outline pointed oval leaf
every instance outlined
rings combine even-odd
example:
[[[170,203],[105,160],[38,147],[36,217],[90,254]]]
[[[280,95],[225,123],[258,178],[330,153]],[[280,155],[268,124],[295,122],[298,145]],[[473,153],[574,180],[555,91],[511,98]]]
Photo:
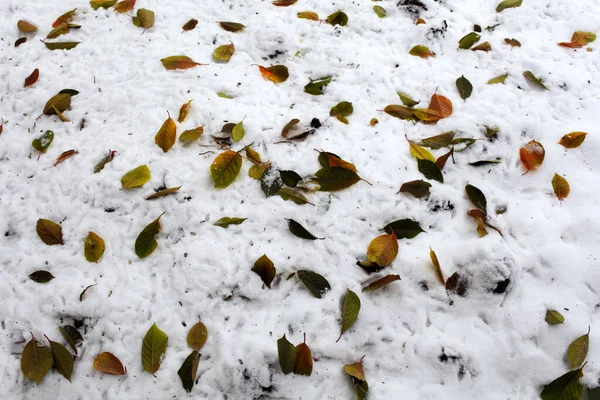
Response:
[[[121,179],[122,189],[130,189],[135,187],[139,187],[143,185],[149,181],[151,177],[151,174],[149,169],[146,165],[142,165],[126,173]]]
[[[522,2],[522,0],[505,0],[498,4],[498,5],[496,9],[496,12],[500,12],[508,8],[513,8],[521,6]]]
[[[471,49],[473,51],[481,51],[488,52],[492,50],[491,44],[490,43],[486,41],[487,42],[484,42]]]
[[[435,53],[434,53],[427,47],[423,45],[417,45],[413,47],[409,50],[409,55],[416,56],[423,58],[435,57]]]
[[[469,184],[468,183],[465,187],[466,193],[469,199],[473,204],[473,205],[487,214],[487,201],[485,196],[481,190],[474,186]]]
[[[359,298],[354,292],[348,289],[344,297],[342,305],[342,323],[340,337],[336,340],[339,341],[344,332],[345,332],[353,326],[358,316],[361,307],[361,303]]]
[[[201,126],[196,128],[182,132],[179,138],[180,143],[181,142],[189,142],[194,141],[200,138],[203,133],[203,127]]]
[[[327,17],[326,22],[334,26],[337,25],[343,26],[347,25],[348,21],[348,17],[346,13],[345,13],[340,10],[335,12],[331,14]]]
[[[182,105],[179,112],[178,121],[180,123],[184,122],[184,121],[187,116],[188,115],[192,100],[191,100],[186,103]]]
[[[506,73],[504,74],[499,76],[495,78],[490,79],[487,83],[488,84],[493,84],[504,83],[505,79],[508,77],[508,73]]]
[[[319,21],[318,13],[310,11],[304,11],[306,12],[301,12],[297,13],[297,18],[304,19],[306,19],[314,21]]]
[[[59,326],[59,331],[65,340],[76,354],[78,353],[77,349],[77,345],[81,343],[83,339],[81,335],[74,326],[65,325],[67,326]]]
[[[373,291],[383,287],[395,281],[401,280],[400,276],[395,274],[391,274],[378,279],[362,289],[363,293],[365,291]]]
[[[231,32],[237,32],[242,30],[246,27],[243,24],[235,22],[231,22],[219,21],[219,25],[225,30]]]
[[[38,27],[28,22],[23,20],[19,20],[17,23],[17,26],[20,31],[24,33],[28,33],[37,31]]]
[[[202,322],[198,322],[192,327],[188,333],[187,338],[187,344],[193,349],[197,351],[201,349],[204,345],[207,339],[208,335],[207,328]]]
[[[417,159],[418,166],[418,170],[428,179],[432,179],[442,183],[444,182],[443,176],[441,171],[438,165],[434,162],[427,159]]]
[[[431,184],[422,180],[416,180],[404,183],[400,188],[399,192],[408,193],[412,194],[415,198],[422,198],[428,196],[430,193]]]
[[[535,170],[537,168],[541,165],[545,157],[545,150],[543,146],[538,142],[534,140],[528,142],[524,147],[520,148],[520,159],[527,171]]]
[[[313,205],[304,195],[297,190],[291,188],[281,187],[277,192],[283,200],[290,200],[299,205],[308,204]]]
[[[160,367],[162,357],[164,356],[168,343],[168,336],[163,331],[159,329],[155,323],[147,332],[143,340],[142,347],[142,353],[141,357],[144,370],[154,375]]]
[[[563,147],[570,149],[579,147],[585,139],[588,133],[582,132],[571,132],[571,133],[564,135],[559,142]]]
[[[261,189],[264,193],[266,197],[277,195],[282,187],[283,183],[281,177],[273,167],[269,166],[263,174],[261,178]]]
[[[64,376],[67,380],[71,381],[71,377],[73,369],[74,364],[73,357],[69,351],[60,343],[49,340],[51,348],[52,357],[54,362],[54,364],[60,374]]]
[[[121,362],[116,356],[109,352],[104,352],[97,355],[94,359],[93,364],[93,368],[101,372],[113,375],[125,375],[126,371]]]
[[[275,83],[279,83],[283,82],[287,80],[289,76],[289,72],[287,67],[283,65],[277,65],[269,67],[258,66],[259,70],[263,77]]]
[[[371,241],[367,251],[367,257],[369,261],[376,264],[380,267],[384,267],[390,265],[396,257],[398,252],[398,242],[395,234],[392,230],[393,233],[381,235]]]
[[[387,11],[382,7],[377,5],[373,7],[373,9],[374,11],[379,18],[385,18],[387,14]]]
[[[54,28],[61,24],[61,23],[70,22],[74,16],[76,11],[76,8],[72,10],[68,11],[63,14],[55,20],[52,26]]]
[[[406,94],[401,92],[397,92],[398,95],[404,106],[409,107],[413,107],[420,103],[420,101],[416,101]]]
[[[538,87],[544,90],[549,90],[542,81],[538,78],[530,71],[525,71],[523,74],[526,79],[531,82]]]
[[[552,180],[552,186],[555,194],[559,200],[563,200],[569,195],[570,191],[570,187],[568,181],[563,177],[555,173],[555,174]]]
[[[34,272],[29,275],[29,278],[38,283],[46,283],[55,278],[49,271],[39,270]]]
[[[553,381],[546,386],[541,393],[540,396],[543,400],[580,400],[582,396],[584,387],[583,385],[579,380],[583,375],[582,369],[576,369],[568,372]]]
[[[155,240],[155,236],[160,232],[161,227],[160,222],[162,215],[145,227],[141,233],[138,236],[135,243],[135,249],[136,255],[140,258],[144,258],[148,256],[153,253],[158,246],[158,242]]]
[[[360,181],[362,179],[354,171],[340,167],[332,167],[328,168],[323,168],[315,173],[317,180],[321,187],[320,191],[338,191],[349,187]]]
[[[435,268],[436,272],[437,275],[443,285],[445,286],[445,278],[435,251],[430,247],[430,258]]]
[[[479,41],[480,37],[480,35],[475,32],[471,32],[459,40],[459,44],[458,48],[461,49],[470,49],[475,43]]]
[[[213,60],[214,60],[219,63],[228,63],[235,51],[235,48],[232,42],[228,45],[222,45],[216,48],[213,53],[212,56]]]
[[[294,171],[288,170],[280,170],[279,173],[283,183],[284,184],[289,187],[296,187],[296,186],[302,179],[302,177]]]
[[[197,350],[193,350],[186,358],[184,362],[178,371],[178,375],[181,379],[183,388],[189,393],[192,389],[196,379],[197,371],[200,359],[200,355]]]
[[[42,345],[33,338],[25,345],[22,353],[20,362],[21,370],[25,377],[34,381],[38,384],[46,374],[51,367],[53,362],[52,354],[50,348]]]
[[[233,218],[227,217],[223,217],[216,221],[213,225],[218,226],[223,228],[227,228],[230,225],[238,225],[244,222],[248,218],[244,218],[232,217]]]
[[[296,350],[293,344],[289,342],[284,334],[281,338],[277,340],[278,356],[280,366],[283,373],[286,374],[294,372],[294,368],[296,363]]]
[[[166,188],[168,189],[161,190],[145,198],[145,200],[151,200],[167,196],[168,195],[177,193],[182,186],[177,186],[179,187]]]
[[[473,89],[473,87],[469,80],[462,75],[462,76],[457,79],[456,82],[456,86],[462,99],[465,100],[470,97]]]
[[[589,348],[589,329],[588,333],[576,339],[570,344],[568,348],[567,353],[569,364],[572,369],[579,367],[583,364],[587,356]]]
[[[413,220],[409,219],[402,219],[391,222],[382,229],[391,235],[392,231],[398,239],[406,238],[408,239],[413,238],[419,234],[425,231],[421,228],[419,223]]]
[[[50,31],[46,37],[46,39],[53,39],[58,37],[69,32],[70,30],[69,26],[65,23],[62,23]]]
[[[234,142],[238,142],[243,139],[243,138],[245,134],[245,130],[243,125],[243,121],[240,121],[242,122],[237,123],[232,130],[232,137],[234,141]]]
[[[215,188],[226,188],[233,182],[240,172],[242,164],[242,158],[240,154],[231,150],[227,150],[216,157],[210,167],[211,175],[213,179]]]
[[[87,236],[84,241],[84,251],[85,257],[87,261],[97,263],[102,256],[105,250],[105,243],[103,239],[94,232],[89,232]]]
[[[433,162],[435,162],[435,158],[432,153],[423,147],[413,143],[409,141],[410,154],[418,160],[429,160]]]
[[[297,275],[300,280],[309,290],[313,296],[320,299],[326,293],[331,289],[329,282],[321,275],[312,271],[306,270],[301,270],[297,272]]]
[[[163,124],[155,136],[155,142],[164,152],[168,152],[174,144],[176,140],[176,125],[173,119],[169,117]]]
[[[71,95],[67,93],[59,93],[48,100],[48,101],[44,107],[43,112],[46,115],[51,115],[56,114],[56,110],[62,113],[67,110],[70,106],[71,102]]]
[[[39,69],[36,68],[25,80],[24,83],[24,87],[27,87],[33,85],[38,80],[39,76]]]
[[[435,150],[452,145],[455,134],[454,131],[449,131],[423,139],[418,143],[422,146],[428,147]]]
[[[50,220],[46,219],[38,219],[36,226],[36,231],[38,235],[43,242],[48,245],[64,245],[61,226]]]
[[[300,238],[310,240],[325,239],[323,238],[319,238],[313,235],[300,224],[294,220],[292,219],[286,219],[288,222],[288,227],[291,233]]]
[[[272,261],[264,254],[260,258],[256,260],[252,269],[251,270],[260,276],[265,285],[269,288],[276,274],[276,269]]]
[[[190,19],[189,21],[182,26],[182,30],[185,31],[189,31],[195,29],[198,23],[198,20],[194,19]]]
[[[393,105],[393,104],[385,107],[383,111],[387,113],[389,115],[396,118],[405,119],[410,119],[414,117],[414,111],[410,108],[400,105]]]
[[[295,349],[296,356],[295,359],[294,373],[300,375],[310,376],[312,374],[313,364],[312,356],[310,348],[304,343],[300,343],[302,344],[297,345]]]
[[[168,70],[187,69],[192,68],[199,65],[204,65],[194,61],[190,58],[186,56],[180,55],[172,56],[164,58],[160,60],[165,68]]]
[[[362,361],[356,363],[344,365],[344,372],[354,378],[364,381],[366,380],[364,372],[363,367]]]

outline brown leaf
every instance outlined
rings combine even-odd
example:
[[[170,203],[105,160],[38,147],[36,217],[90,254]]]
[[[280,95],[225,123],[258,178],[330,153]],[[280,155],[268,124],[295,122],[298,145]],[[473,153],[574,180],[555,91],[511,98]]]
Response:
[[[284,138],[288,138],[289,134],[300,121],[299,119],[294,118],[287,123],[282,130],[281,134]]]
[[[219,25],[225,30],[231,32],[237,32],[244,29],[245,27],[243,24],[235,22],[218,21]]]
[[[513,38],[509,39],[510,38],[506,38],[505,37],[504,42],[512,47],[521,47],[521,43],[517,40]]]
[[[192,100],[189,101],[181,106],[179,113],[178,122],[181,123],[184,121],[187,116],[188,115]]]
[[[269,288],[271,287],[271,284],[276,274],[276,269],[273,263],[265,254],[255,261],[252,271],[259,275],[265,285]]]
[[[571,132],[571,133],[564,135],[559,142],[563,147],[570,149],[579,147],[585,139],[588,133],[582,132]]]
[[[27,38],[23,37],[21,38],[20,38],[16,40],[14,45],[15,47],[19,47],[19,46],[27,41]]]
[[[197,25],[198,24],[198,20],[194,19],[190,19],[187,23],[183,25],[182,29],[185,31],[189,31],[194,29]]]
[[[273,5],[278,6],[288,6],[292,5],[298,1],[296,0],[275,0],[274,2],[273,0]]]
[[[19,20],[17,23],[18,30],[24,33],[28,33],[37,31],[38,27],[28,22],[23,20]]]
[[[55,166],[63,162],[67,159],[79,153],[76,150],[72,149],[64,152],[58,157],[53,165],[54,166]]]
[[[25,80],[24,85],[24,87],[27,87],[32,85],[38,80],[39,76],[39,69],[36,68]]]
[[[205,64],[201,64],[194,61],[186,56],[172,56],[161,59],[163,66],[168,70],[185,69],[192,68],[199,65],[207,65]]]
[[[145,200],[150,200],[166,196],[170,194],[173,194],[177,192],[182,186],[177,186],[179,187],[174,187],[165,189],[157,192],[145,198]]]
[[[43,242],[48,245],[64,245],[61,226],[50,220],[44,219],[38,219],[36,226],[36,231],[38,235]]]
[[[62,23],[66,23],[71,21],[74,16],[76,9],[75,9],[68,11],[56,19],[52,25],[53,29]]]
[[[457,294],[462,297],[466,295],[467,287],[467,281],[460,276],[461,275],[456,272],[448,278],[446,282],[446,291],[453,292]]]
[[[449,117],[452,113],[453,109],[451,101],[447,98],[443,96],[434,93],[430,100],[429,109],[436,111],[442,117],[440,118],[445,118]]]
[[[561,200],[565,199],[569,195],[570,191],[570,186],[567,180],[559,175],[555,174],[552,180],[552,184],[554,192],[558,199]]]
[[[97,370],[108,374],[117,375],[125,375],[127,371],[123,366],[120,360],[110,352],[103,352],[95,357],[93,363],[93,368]]]
[[[163,124],[155,136],[155,142],[164,152],[168,152],[174,144],[176,140],[176,127],[175,123],[172,118],[169,117]]]
[[[296,346],[295,350],[296,352],[294,371],[295,374],[302,375],[310,376],[312,373],[313,365],[313,361],[311,351],[305,342]]]
[[[491,44],[488,42],[484,42],[474,47],[470,50],[475,51],[481,51],[488,52],[492,50]]]
[[[534,140],[528,142],[524,147],[520,148],[520,159],[527,171],[526,173],[532,170],[534,170],[541,165],[544,159],[545,155],[545,150],[543,146],[538,142]]]
[[[388,275],[373,282],[372,282],[367,286],[362,289],[363,293],[365,291],[372,291],[378,289],[387,285],[395,281],[401,280],[400,276],[392,274],[393,275]]]
[[[135,5],[136,1],[137,0],[124,0],[119,2],[114,6],[114,10],[119,13],[125,13],[133,9]]]

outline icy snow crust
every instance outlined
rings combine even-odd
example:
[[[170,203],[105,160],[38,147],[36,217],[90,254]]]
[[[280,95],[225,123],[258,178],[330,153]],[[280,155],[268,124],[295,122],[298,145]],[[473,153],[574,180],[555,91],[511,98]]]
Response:
[[[414,26],[414,18],[393,2],[301,0],[287,9],[256,0],[196,1],[138,0],[136,7],[154,10],[157,23],[144,33],[126,16],[107,10],[92,11],[87,1],[0,1],[0,115],[6,121],[0,140],[0,398],[6,399],[349,399],[354,395],[342,365],[362,358],[372,399],[538,399],[542,386],[568,370],[565,354],[568,344],[591,326],[591,345],[583,382],[597,387],[600,376],[599,269],[600,221],[597,203],[599,188],[600,59],[595,42],[592,52],[560,48],[556,43],[569,40],[574,30],[598,31],[599,2],[592,0],[525,0],[520,8],[494,12],[498,1],[462,0],[424,1],[426,25]],[[166,154],[154,143],[154,136],[169,113],[173,116],[189,99],[194,99],[189,117],[177,132],[203,125],[206,131],[198,144],[211,145],[210,133],[219,131],[224,122],[245,122],[246,136],[234,149],[253,142],[263,158],[307,177],[319,168],[315,148],[330,151],[353,163],[372,187],[363,182],[341,192],[309,195],[315,207],[264,197],[259,183],[247,176],[248,162],[228,189],[214,190],[208,167],[217,153],[199,155],[212,148],[176,145]],[[419,139],[453,129],[462,137],[483,138],[483,124],[502,128],[497,142],[480,141],[445,166],[443,185],[433,181],[429,201],[395,193],[402,183],[421,178],[404,137]],[[84,319],[83,340],[70,383],[52,371],[37,385],[23,377],[19,367],[20,352],[31,331],[62,342],[57,326]],[[371,280],[356,264],[385,224],[399,218],[415,218],[428,233],[399,242],[399,255],[387,272],[401,274],[402,280],[376,292],[361,293],[361,284]],[[402,121],[376,111],[398,102],[398,89],[426,104],[436,90],[454,103],[454,114],[431,127]],[[333,288],[323,299],[316,299],[295,279],[277,281],[269,291],[250,267],[263,253],[273,260],[279,274],[307,268],[326,276]],[[277,362],[276,339],[284,334],[298,344],[305,332],[315,360],[313,376],[282,375]],[[200,315],[210,334],[200,361],[197,384],[190,395],[183,390],[176,372],[190,351],[184,338]],[[493,232],[479,239],[463,188],[468,181],[486,193],[489,210],[506,205],[507,213],[493,217],[505,238]],[[170,336],[167,352],[156,378],[143,371],[140,357],[142,338],[153,322]],[[57,16],[78,7],[74,22],[83,26],[59,39],[82,41],[72,51],[50,51],[40,42]],[[467,297],[450,296],[437,281],[429,260],[429,246],[434,247],[446,276],[458,271],[470,279]],[[294,117],[306,125],[315,116],[325,123],[316,133],[298,144],[277,144],[282,127]],[[36,119],[48,99],[65,87],[80,91],[65,114],[72,122],[62,124],[55,116]],[[340,327],[340,300],[348,287],[359,294],[363,305],[356,324],[336,343]],[[134,253],[134,241],[143,228],[162,213],[158,250],[142,261]],[[490,53],[457,50],[457,41],[475,25],[501,25],[481,37],[494,47]],[[518,148],[534,138],[547,149],[543,166],[523,177]],[[45,246],[34,232],[38,217],[62,223],[65,246]],[[111,376],[92,370],[93,357],[104,350],[114,353],[128,369],[126,377]],[[141,189],[120,191],[120,176],[143,163],[150,167],[153,179]],[[83,238],[92,230],[105,239],[107,250],[98,265],[85,262]],[[340,8],[350,16],[344,28],[295,18],[297,11],[315,10],[322,19]],[[180,53],[207,65],[184,71],[165,71],[159,59]],[[255,64],[286,64],[290,78],[279,86],[262,78]],[[562,204],[554,197],[550,183],[555,171],[569,179],[571,194]],[[341,101],[354,103],[349,126],[327,117],[330,108]],[[305,241],[291,235],[284,218],[293,218],[325,241]],[[30,142],[50,128],[57,136],[39,162]],[[589,132],[582,147],[567,151],[556,142],[572,130]],[[335,77],[321,97],[302,92],[309,78]],[[18,19],[31,21],[41,29],[16,49]],[[228,64],[212,63],[211,51],[232,41],[237,50]],[[177,195],[147,202],[143,198],[161,186],[183,186]],[[462,101],[454,84],[463,73],[474,85],[472,98]],[[426,60],[407,55],[410,47],[424,43],[438,56]],[[248,217],[244,224],[223,229],[212,224],[223,216]],[[543,321],[547,308],[561,311],[566,324],[552,327]],[[550,90],[542,93],[524,80],[525,69],[542,78]],[[119,153],[100,174],[92,174],[92,168],[111,148]],[[57,278],[46,284],[34,283],[27,275],[46,268]],[[248,26],[245,31],[230,34],[219,27],[216,21],[238,21]],[[53,161],[65,150],[78,149],[78,155],[53,168]],[[475,168],[467,162],[502,157],[501,165]],[[23,79],[39,67],[40,79],[33,87],[23,88]],[[200,20],[196,29],[182,34],[181,26],[191,18]],[[386,8],[388,18],[378,19],[371,7],[377,4]],[[489,79],[508,72],[505,84],[485,85]],[[499,281],[511,279],[505,293],[493,293]],[[502,39],[517,38],[523,47],[511,49]],[[445,19],[448,31],[435,35],[429,29],[442,27]],[[232,101],[217,97],[220,90],[236,96]],[[94,282],[82,302],[79,292]],[[375,128],[367,125],[373,116],[381,121]]]

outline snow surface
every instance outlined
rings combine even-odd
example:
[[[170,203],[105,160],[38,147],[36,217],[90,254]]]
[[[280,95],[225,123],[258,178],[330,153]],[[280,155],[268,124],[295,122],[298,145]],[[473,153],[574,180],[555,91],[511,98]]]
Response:
[[[6,122],[0,140],[0,397],[4,399],[351,399],[354,393],[342,366],[362,358],[372,399],[536,399],[545,384],[568,370],[565,354],[568,344],[591,326],[591,344],[583,382],[593,388],[600,382],[599,217],[597,201],[599,190],[600,59],[595,42],[591,52],[558,47],[576,30],[599,31],[600,3],[594,0],[525,0],[520,8],[495,13],[496,0],[426,0],[425,25],[414,26],[414,17],[393,2],[300,0],[291,8],[256,0],[192,1],[138,0],[136,7],[156,11],[156,24],[145,32],[131,24],[131,17],[106,10],[93,11],[84,0],[22,1],[0,0],[0,115]],[[214,190],[209,172],[215,148],[176,145],[166,154],[154,144],[153,136],[170,113],[192,98],[190,117],[177,131],[205,125],[200,145],[213,145],[210,136],[226,122],[244,121],[247,136],[234,149],[253,142],[264,159],[307,176],[319,169],[315,148],[330,151],[355,164],[364,181],[342,192],[309,195],[315,207],[265,197],[258,182],[247,176],[248,162],[230,188]],[[403,182],[421,178],[403,135],[415,140],[453,129],[462,137],[483,138],[483,124],[502,128],[497,142],[480,141],[444,168],[445,184],[433,183],[429,201],[395,193]],[[18,359],[30,332],[63,341],[56,327],[84,318],[83,341],[71,382],[51,371],[38,386],[22,376]],[[361,284],[373,279],[355,265],[383,225],[401,217],[418,220],[428,233],[401,242],[398,257],[386,273],[399,273],[403,279],[378,292],[361,293]],[[454,115],[432,126],[414,125],[376,111],[398,102],[398,89],[426,103],[436,90],[453,101]],[[333,288],[323,299],[315,299],[295,279],[277,281],[269,291],[250,267],[264,253],[273,260],[279,274],[306,268],[326,276]],[[277,363],[276,340],[285,333],[296,344],[305,332],[315,360],[312,377],[282,375]],[[184,338],[200,315],[210,334],[202,352],[197,385],[187,395],[176,373],[189,351]],[[507,213],[492,217],[505,238],[493,232],[479,239],[464,190],[467,181],[486,193],[490,209],[506,205]],[[141,340],[153,322],[169,335],[169,348],[156,378],[141,369]],[[81,28],[60,39],[82,41],[75,50],[51,52],[41,42],[56,17],[75,6]],[[467,297],[449,295],[437,281],[429,260],[429,245],[434,248],[447,277],[456,270],[470,279]],[[141,230],[164,211],[158,250],[142,261],[134,254],[134,241]],[[348,288],[359,294],[363,305],[356,325],[338,341],[341,298]],[[303,143],[279,144],[281,128],[294,117],[306,125],[317,116],[325,125]],[[77,89],[66,123],[47,115],[36,121],[46,101],[63,88]],[[457,50],[457,41],[475,25],[501,25],[481,37],[494,47],[490,53]],[[544,145],[547,157],[539,170],[524,175],[517,149],[534,138]],[[45,246],[35,234],[38,217],[62,222],[65,246]],[[104,350],[116,354],[129,371],[121,378],[92,370],[93,357]],[[143,163],[152,170],[152,180],[141,189],[120,191],[120,176]],[[108,248],[98,265],[85,262],[82,240],[92,230],[105,239]],[[295,18],[298,11],[315,10],[322,19],[340,8],[350,16],[345,28]],[[184,71],[166,71],[158,60],[181,53],[207,65]],[[279,86],[262,78],[254,64],[286,64],[290,78]],[[290,235],[284,218],[293,218],[325,240],[309,242]],[[554,197],[550,183],[555,171],[569,179],[571,194],[562,204]],[[349,126],[327,117],[329,109],[342,100],[354,103]],[[50,128],[57,134],[47,153],[38,160],[30,142]],[[322,97],[303,93],[306,82],[325,75],[335,76]],[[582,147],[567,151],[556,142],[572,130],[589,132]],[[215,47],[232,41],[237,49],[229,64],[215,64],[210,57]],[[31,21],[41,29],[16,49],[18,19]],[[161,186],[183,186],[177,195],[150,202],[143,198]],[[462,101],[454,84],[463,73],[474,85],[472,98]],[[212,223],[223,216],[248,217],[246,223],[223,230]],[[410,47],[424,43],[438,56],[426,60],[407,55]],[[543,78],[550,90],[542,93],[523,79],[525,69]],[[28,273],[48,268],[57,278],[44,285],[29,280]],[[543,320],[547,309],[557,309],[567,318],[564,325],[550,326]],[[119,153],[100,174],[92,174],[92,168],[111,148]],[[248,27],[241,33],[226,32],[217,25],[218,20],[241,22]],[[67,149],[78,149],[78,155],[53,168],[54,158]],[[500,157],[499,166],[473,168],[467,162]],[[23,79],[39,67],[40,79],[33,87],[23,88]],[[196,29],[182,34],[181,26],[191,18],[200,20]],[[508,71],[505,85],[485,85],[488,80]],[[522,47],[513,49],[502,42],[505,37],[521,40]],[[371,7],[383,5],[389,16],[379,20]],[[498,282],[510,278],[504,294],[492,293]],[[95,282],[81,303],[78,297],[83,288]],[[237,96],[232,100],[217,97],[220,90]],[[373,116],[381,121],[375,128],[367,125]],[[432,34],[445,20],[446,32]]]

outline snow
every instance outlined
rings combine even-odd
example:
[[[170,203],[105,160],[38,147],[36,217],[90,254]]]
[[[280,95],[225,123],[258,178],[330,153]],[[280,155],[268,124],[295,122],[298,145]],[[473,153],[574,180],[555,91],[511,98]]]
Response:
[[[600,122],[600,60],[595,42],[590,52],[559,47],[576,29],[597,32],[600,4],[592,0],[524,0],[522,7],[495,13],[496,0],[423,0],[425,25],[414,26],[414,17],[391,1],[357,2],[302,0],[289,8],[248,0],[214,2],[138,0],[136,7],[155,11],[156,24],[145,32],[131,24],[131,17],[106,10],[93,11],[86,0],[47,1],[0,1],[0,116],[6,120],[0,142],[0,390],[0,398],[131,399],[199,398],[212,399],[349,399],[354,395],[342,367],[363,357],[371,399],[536,399],[545,385],[569,369],[564,357],[569,342],[591,329],[591,345],[583,381],[589,388],[600,385],[598,270],[600,217],[595,196],[600,190],[597,130]],[[248,160],[234,183],[224,190],[213,189],[208,167],[218,153],[210,136],[225,123],[244,119],[246,135],[236,150],[252,142],[265,161],[307,177],[319,168],[315,148],[333,152],[353,163],[366,181],[340,192],[309,195],[314,207],[263,195],[259,182],[247,176]],[[415,140],[454,129],[460,137],[483,138],[483,125],[501,128],[497,142],[479,141],[444,167],[444,184],[433,182],[429,201],[395,193],[403,182],[422,178],[403,135]],[[54,370],[38,386],[21,375],[18,358],[30,331],[62,342],[57,326],[84,319],[83,338],[71,384]],[[384,273],[399,273],[403,280],[373,293],[360,292],[363,283],[373,280],[355,265],[386,223],[402,218],[416,219],[428,233],[401,242],[398,258]],[[426,103],[435,91],[453,101],[454,114],[435,125],[410,124],[377,111],[398,102],[398,90]],[[269,291],[250,267],[265,253],[284,277],[293,270],[309,269],[326,276],[333,289],[322,299],[313,298],[297,280],[276,280]],[[176,127],[179,133],[203,124],[205,133],[198,143],[164,152],[152,140],[165,119],[193,98],[189,119]],[[312,377],[282,375],[277,363],[276,340],[284,334],[297,345],[305,332],[315,360]],[[192,394],[184,392],[176,372],[190,351],[184,338],[200,315],[209,332]],[[507,212],[492,219],[504,234],[478,237],[464,188],[468,182],[485,192],[490,210],[506,205]],[[142,370],[140,355],[142,338],[154,322],[169,335],[169,346],[156,378]],[[40,42],[57,16],[74,7],[80,28],[59,39],[82,41],[71,51],[50,51]],[[466,297],[446,293],[429,262],[429,245],[436,251],[446,277],[457,271],[470,279]],[[142,261],[134,254],[134,241],[143,228],[164,212],[158,250]],[[348,288],[358,293],[363,305],[356,324],[336,343],[340,327],[340,300]],[[36,119],[48,99],[65,87],[79,90],[63,123],[53,116]],[[278,144],[282,127],[294,117],[307,127],[314,116],[324,124],[304,142]],[[534,138],[545,146],[546,156],[540,169],[524,175],[517,149]],[[457,50],[457,42],[477,24],[484,27],[500,23],[493,32],[483,31],[481,41],[491,42],[490,53]],[[38,217],[62,223],[65,246],[45,246],[34,232]],[[93,357],[104,350],[117,355],[129,371],[125,377],[111,376],[92,370]],[[149,166],[153,178],[142,189],[120,190],[120,176],[143,163]],[[108,248],[98,265],[85,262],[83,240],[90,230],[103,237]],[[296,12],[314,10],[323,18],[340,8],[350,16],[345,28],[296,18]],[[166,71],[158,60],[180,53],[206,65],[183,71]],[[290,70],[289,80],[277,85],[262,78],[256,65],[285,64]],[[353,102],[354,111],[347,126],[326,116],[340,100]],[[568,179],[572,194],[561,203],[554,197],[550,183],[555,171]],[[290,235],[285,218],[293,218],[323,240],[308,242]],[[49,129],[55,131],[55,140],[38,161],[30,142]],[[327,75],[335,77],[320,97],[302,92],[306,82]],[[589,132],[581,148],[566,150],[556,142],[571,131]],[[212,50],[231,41],[237,50],[228,64],[212,63]],[[16,49],[18,19],[37,24],[39,31]],[[178,194],[150,202],[143,199],[155,189],[183,185]],[[463,102],[454,85],[462,74],[474,85],[473,95]],[[36,284],[26,276],[38,269],[48,269],[57,278],[46,284]],[[550,326],[543,320],[547,309],[556,309],[566,317],[565,325]],[[423,43],[438,55],[429,59],[408,56],[409,49]],[[542,78],[550,90],[542,92],[524,81],[525,69]],[[223,216],[249,218],[242,224],[223,229],[212,224]],[[237,21],[248,27],[238,34],[223,31],[215,21]],[[111,148],[118,153],[99,175],[91,171]],[[501,157],[498,166],[474,168],[468,162]],[[54,168],[54,159],[70,148],[80,152]],[[24,78],[39,67],[40,81],[23,89]],[[200,20],[196,30],[183,33],[180,27],[192,17]],[[508,72],[505,84],[486,85],[487,80]],[[493,293],[498,281],[511,279],[505,293]],[[502,42],[505,37],[521,40],[522,47],[514,49]],[[372,5],[384,6],[387,18],[376,18]],[[83,289],[94,282],[82,302],[78,297]],[[216,96],[222,91],[237,97],[231,100]],[[381,122],[373,128],[367,125],[374,116]],[[447,31],[433,35],[445,22]]]

